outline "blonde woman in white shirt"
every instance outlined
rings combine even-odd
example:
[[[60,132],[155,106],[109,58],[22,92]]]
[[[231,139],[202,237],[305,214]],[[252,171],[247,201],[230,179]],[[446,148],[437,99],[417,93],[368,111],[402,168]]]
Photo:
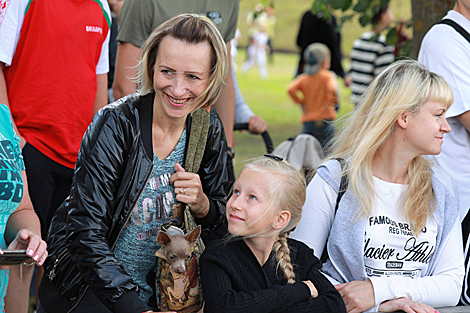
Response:
[[[330,159],[318,167],[317,173],[307,188],[307,198],[302,219],[291,237],[303,241],[313,249],[318,257],[322,254],[326,243],[328,258],[323,266],[323,272],[334,281],[345,302],[348,312],[389,312],[398,311],[435,313],[434,307],[452,306],[458,303],[464,272],[460,220],[458,216],[458,201],[452,179],[441,169],[433,165],[422,156],[440,152],[444,134],[452,131],[444,116],[453,100],[452,90],[442,77],[429,71],[416,61],[396,61],[373,81],[341,131],[334,137]],[[344,175],[348,184],[336,213],[335,209],[341,179]],[[339,164],[337,158],[344,159],[344,167]]]

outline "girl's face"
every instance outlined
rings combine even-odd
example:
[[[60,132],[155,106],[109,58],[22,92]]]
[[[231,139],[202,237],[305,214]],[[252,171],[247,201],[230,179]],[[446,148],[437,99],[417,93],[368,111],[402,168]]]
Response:
[[[451,129],[445,117],[446,107],[439,103],[433,102],[428,102],[421,107],[418,112],[409,115],[410,117],[410,122],[409,126],[406,130],[407,132],[405,140],[409,142],[416,151],[418,155],[429,155],[427,154],[438,155],[441,151],[441,146],[443,142],[444,133],[449,133]]]
[[[273,230],[273,225],[276,215],[274,211],[268,208],[269,198],[270,196],[266,181],[267,176],[249,169],[245,169],[240,174],[234,185],[233,194],[227,204],[226,211],[226,215],[228,222],[228,230],[232,235],[243,236],[270,234]]]
[[[187,115],[200,106],[201,102],[197,97],[201,95],[206,89],[209,81],[210,73],[211,48],[209,42],[203,42],[196,44],[189,44],[183,41],[167,35],[160,44],[156,60],[154,76],[155,102],[156,110],[160,111],[162,115],[172,119],[185,119]]]

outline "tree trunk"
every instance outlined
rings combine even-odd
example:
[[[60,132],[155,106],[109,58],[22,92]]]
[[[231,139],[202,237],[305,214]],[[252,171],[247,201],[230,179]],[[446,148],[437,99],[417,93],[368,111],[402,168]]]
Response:
[[[422,40],[427,31],[437,22],[441,20],[443,16],[447,13],[447,11],[453,8],[455,0],[412,0],[413,32],[413,47],[412,54],[417,57]]]

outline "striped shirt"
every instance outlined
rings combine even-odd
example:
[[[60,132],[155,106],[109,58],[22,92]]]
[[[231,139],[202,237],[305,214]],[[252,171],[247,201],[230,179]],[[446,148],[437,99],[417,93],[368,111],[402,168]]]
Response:
[[[353,49],[351,53],[350,76],[352,80],[351,89],[352,90],[351,101],[356,104],[358,103],[362,95],[365,91],[369,83],[389,65],[394,61],[394,47],[386,44],[384,35],[377,36],[377,34],[371,31],[369,31],[362,34],[361,37],[353,42]]]

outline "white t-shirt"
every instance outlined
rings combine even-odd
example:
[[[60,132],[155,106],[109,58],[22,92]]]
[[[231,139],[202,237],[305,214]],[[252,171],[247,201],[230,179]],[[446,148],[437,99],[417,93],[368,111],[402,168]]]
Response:
[[[379,196],[376,207],[366,223],[364,239],[364,261],[366,268],[367,277],[396,276],[402,276],[414,278],[423,276],[420,273],[425,273],[430,259],[435,249],[437,233],[437,225],[435,219],[431,216],[428,218],[425,229],[421,232],[417,238],[411,234],[410,225],[402,215],[398,213],[397,207],[403,207],[403,195],[407,187],[406,185],[392,183],[384,181],[374,177],[375,188]]]
[[[404,218],[397,215],[396,207],[401,205],[400,195],[406,189],[406,185],[389,183],[374,177],[375,186],[378,196],[376,208],[368,219],[364,232],[364,260],[366,268],[366,274],[373,284],[376,307],[370,310],[375,311],[380,303],[389,300],[404,297],[439,308],[450,295],[460,294],[460,290],[455,290],[456,286],[452,281],[462,279],[463,267],[463,259],[455,257],[455,253],[462,252],[460,223],[457,221],[441,254],[432,276],[423,277],[428,265],[430,255],[434,250],[437,234],[437,226],[433,217],[428,218],[426,232],[420,234],[417,239],[410,234],[408,223],[404,222]],[[305,243],[314,250],[314,254],[320,259],[334,219],[337,194],[331,186],[319,175],[315,175],[307,188],[307,197],[300,223],[290,237]],[[377,250],[370,250],[374,246]]]
[[[452,88],[454,95],[454,102],[446,113],[452,131],[444,136],[441,153],[431,158],[436,160],[437,164],[449,173],[455,181],[460,204],[460,216],[462,221],[470,207],[470,135],[465,127],[455,117],[470,110],[470,43],[451,26],[439,24],[432,27],[423,40],[418,59],[432,71],[444,77]],[[444,18],[453,20],[470,33],[470,21],[458,12],[451,10]]]

